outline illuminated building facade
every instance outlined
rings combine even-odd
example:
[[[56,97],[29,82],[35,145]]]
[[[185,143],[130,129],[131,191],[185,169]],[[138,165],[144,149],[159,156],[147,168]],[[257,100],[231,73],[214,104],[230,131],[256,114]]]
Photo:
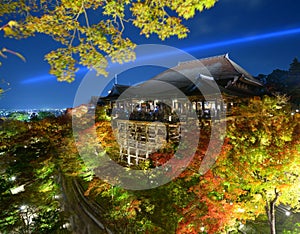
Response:
[[[176,121],[176,114],[182,116],[187,116],[191,111],[195,111],[199,118],[218,118],[222,117],[223,113],[230,113],[230,107],[236,103],[246,100],[250,97],[262,95],[263,86],[261,82],[256,79],[240,66],[229,58],[228,54],[184,62],[180,63],[176,66],[163,72],[146,82],[133,86],[128,86],[115,84],[108,95],[99,99],[109,105],[113,116],[119,118],[136,120],[163,121]]]

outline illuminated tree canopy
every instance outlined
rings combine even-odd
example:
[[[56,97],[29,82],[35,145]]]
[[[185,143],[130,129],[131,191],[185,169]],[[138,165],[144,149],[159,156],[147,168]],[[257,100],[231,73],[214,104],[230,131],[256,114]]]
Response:
[[[0,8],[0,15],[3,25],[1,28],[7,37],[18,38],[24,38],[35,35],[39,33],[48,35],[61,44],[61,47],[47,54],[45,58],[51,66],[50,73],[56,76],[59,81],[66,81],[70,82],[74,80],[74,74],[78,68],[78,64],[94,69],[100,74],[107,75],[106,69],[109,57],[112,61],[121,63],[135,59],[134,49],[135,47],[134,41],[126,36],[125,31],[126,27],[133,25],[139,29],[141,34],[148,38],[151,34],[155,34],[162,40],[172,36],[176,36],[180,39],[186,37],[189,31],[187,27],[183,25],[183,21],[191,18],[199,11],[213,7],[217,0],[205,0],[201,1],[191,0],[184,1],[158,0],[133,1],[129,0],[108,1],[104,0],[96,0],[88,1],[84,0],[72,1],[74,0],[50,1],[42,0],[38,1],[12,0],[4,0]]]
[[[272,98],[266,97],[262,100],[254,100],[244,107],[236,108],[234,120],[228,123],[227,134],[227,143],[224,152],[218,160],[214,169],[215,175],[219,177],[223,182],[224,193],[222,196],[227,197],[228,201],[237,206],[240,220],[254,219],[261,214],[266,214],[270,225],[270,233],[276,234],[275,217],[275,207],[281,204],[288,206],[295,211],[299,211],[300,166],[299,129],[298,120],[291,113],[290,108],[285,97]]]
[[[10,115],[3,123],[0,133],[2,140],[0,146],[0,167],[1,175],[0,184],[1,216],[0,228],[2,232],[27,228],[37,228],[40,233],[47,233],[60,228],[68,214],[64,212],[58,214],[57,210],[64,201],[55,199],[62,193],[67,197],[77,195],[84,198],[83,194],[74,193],[74,189],[57,182],[61,175],[80,182],[85,190],[84,194],[90,201],[97,202],[103,206],[102,217],[108,227],[118,233],[147,233],[185,233],[222,233],[237,230],[241,224],[248,224],[250,220],[269,219],[274,234],[275,224],[274,208],[280,204],[290,208],[290,213],[299,211],[300,165],[300,148],[299,137],[300,133],[299,114],[291,115],[291,111],[285,97],[271,98],[266,96],[263,100],[252,99],[247,106],[235,107],[234,112],[235,117],[228,119],[226,140],[216,163],[206,174],[199,174],[199,168],[205,155],[210,135],[210,127],[207,125],[202,127],[198,148],[191,163],[179,176],[166,185],[150,190],[127,190],[117,185],[111,185],[96,176],[93,171],[93,159],[83,161],[82,154],[78,153],[71,129],[71,115],[80,116],[83,122],[91,121],[90,115],[85,108],[72,109],[64,116],[54,117],[46,113],[41,113],[40,119],[36,116],[31,116],[30,121],[24,113]],[[118,145],[107,117],[102,107],[96,110],[97,119],[95,125],[98,137],[91,139],[90,144],[83,143],[88,150],[95,142],[100,142],[109,156],[118,163],[122,163],[119,153]],[[162,165],[172,158],[176,147],[169,143],[163,149],[150,155],[152,162],[144,163],[130,169],[142,169],[146,173],[148,168]],[[19,221],[25,211],[39,213],[29,226]],[[84,137],[91,137],[93,129],[84,124],[80,131]],[[277,228],[281,231],[284,227],[278,224]],[[101,157],[103,153],[99,152],[97,156]],[[63,188],[71,189],[66,192]],[[15,192],[18,187],[20,192]],[[192,133],[188,137],[194,137]]]

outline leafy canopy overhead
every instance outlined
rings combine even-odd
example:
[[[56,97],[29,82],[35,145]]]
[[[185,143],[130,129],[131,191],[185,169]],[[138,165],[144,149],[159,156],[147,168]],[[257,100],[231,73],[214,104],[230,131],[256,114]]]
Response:
[[[100,74],[107,75],[106,69],[108,61],[108,57],[114,62],[122,63],[135,59],[134,49],[135,45],[133,41],[124,35],[125,28],[131,24],[140,29],[140,34],[144,35],[148,38],[151,34],[155,34],[162,40],[176,35],[179,39],[186,37],[189,31],[187,27],[183,25],[182,21],[192,18],[196,12],[213,7],[217,0],[150,0],[137,1],[125,0],[115,0],[111,1],[103,0],[63,0],[59,1],[51,0],[33,0],[29,1],[23,0],[3,0],[0,9],[0,15],[3,25],[0,29],[4,31],[6,36],[14,38],[23,38],[36,35],[38,33],[49,35],[56,41],[60,43],[61,47],[47,54],[45,58],[51,66],[50,73],[56,76],[59,81],[64,81],[73,82],[77,64],[93,68]]]

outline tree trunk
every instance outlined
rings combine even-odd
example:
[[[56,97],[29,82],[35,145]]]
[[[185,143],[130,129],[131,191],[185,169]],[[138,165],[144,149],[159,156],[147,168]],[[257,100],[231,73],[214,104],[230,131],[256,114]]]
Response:
[[[270,201],[266,201],[266,212],[267,214],[270,227],[270,234],[276,234],[276,226],[275,209],[275,204],[279,196],[279,194],[275,188],[275,195],[274,199]]]
[[[275,213],[275,206],[274,202],[271,202],[270,207],[270,233],[272,234],[276,234],[276,225],[275,220],[276,222]]]

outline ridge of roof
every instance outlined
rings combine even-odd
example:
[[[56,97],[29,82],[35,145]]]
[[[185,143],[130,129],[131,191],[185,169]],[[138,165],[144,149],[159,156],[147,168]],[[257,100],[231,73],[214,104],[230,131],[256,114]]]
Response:
[[[130,85],[120,84],[115,84],[117,83],[113,84],[113,86],[118,87],[130,87]]]
[[[229,53],[224,54],[218,55],[208,57],[200,58],[201,59],[196,59],[185,61],[179,62],[177,66],[183,65],[186,64],[199,62],[204,61],[210,60],[218,58],[225,58],[229,59]]]

